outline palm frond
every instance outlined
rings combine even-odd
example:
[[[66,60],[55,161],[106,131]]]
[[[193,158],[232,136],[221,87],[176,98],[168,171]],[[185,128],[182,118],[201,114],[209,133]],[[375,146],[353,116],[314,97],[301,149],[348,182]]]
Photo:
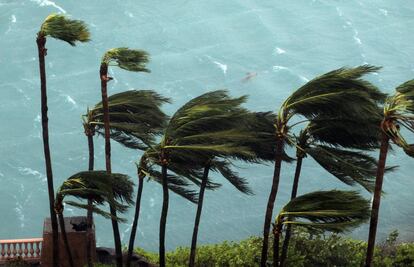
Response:
[[[370,202],[362,197],[356,191],[344,191],[333,190],[329,191],[319,191],[310,193],[297,197],[284,206],[278,218],[284,224],[295,224],[310,228],[322,228],[326,230],[337,232],[343,232],[353,228],[368,220],[370,216]]]
[[[300,114],[309,119],[321,114],[329,115],[344,114],[344,116],[351,116],[368,117],[377,112],[377,103],[385,101],[386,95],[382,93],[373,85],[360,78],[364,75],[378,70],[378,68],[373,66],[365,65],[354,68],[342,68],[329,72],[310,81],[293,93],[284,103],[282,107],[282,113],[295,114]]]
[[[306,128],[307,133],[312,140],[312,142],[317,142],[334,146],[341,146],[345,148],[351,148],[368,150],[377,149],[380,145],[380,139],[379,139],[381,128],[380,129],[381,119],[380,112],[378,109],[378,116],[374,116],[364,119],[360,118],[338,117],[333,117],[319,116],[311,120],[311,121]]]
[[[119,48],[114,48],[107,51],[104,55],[102,59],[102,63],[109,65],[112,63],[121,68],[129,71],[140,72],[150,72],[150,70],[146,68],[146,65],[149,61],[149,55],[146,51],[134,49],[130,49],[126,47],[121,47]]]
[[[414,149],[413,145],[409,144],[400,132],[400,128],[402,127],[409,131],[409,132],[414,133],[414,80],[410,80],[396,87],[396,93],[392,96],[388,98],[385,104],[384,109],[384,114],[385,118],[382,124],[382,129],[389,137],[394,143],[403,148],[407,155],[414,157]]]
[[[84,204],[72,201],[64,201],[65,204],[78,208],[88,210],[91,208],[93,212],[107,219],[114,219],[118,221],[119,222],[126,222],[127,220],[123,218],[112,216],[110,212],[107,212],[101,209],[94,205],[91,206],[91,207],[87,204]]]
[[[344,183],[351,186],[358,184],[365,188],[368,192],[373,192],[375,187],[375,182],[378,163],[377,160],[363,152],[356,151],[352,151],[336,148],[325,146],[316,146],[305,149],[306,153],[313,157],[324,169]],[[385,170],[388,172],[394,170],[396,167],[390,167]]]
[[[83,21],[77,20],[72,20],[63,15],[55,14],[51,14],[46,18],[41,27],[40,32],[43,36],[48,36],[65,41],[66,42],[75,47],[77,41],[82,42],[86,42],[90,40],[90,34],[88,29],[86,25]]]
[[[116,141],[129,148],[144,150],[153,145],[155,141],[155,136],[161,134],[166,125],[168,117],[160,108],[162,104],[171,102],[170,100],[150,90],[131,90],[112,95],[108,98],[110,122],[110,130],[111,138]],[[84,117],[85,123],[95,128],[97,133],[103,135],[104,131],[104,123],[102,102],[98,102],[93,108],[88,110],[88,113]]]
[[[211,169],[214,171],[218,172],[236,188],[236,189],[245,194],[252,195],[254,194],[251,188],[249,187],[248,182],[245,178],[239,176],[239,174],[231,169],[230,164],[228,161],[217,160],[213,160],[211,163]]]

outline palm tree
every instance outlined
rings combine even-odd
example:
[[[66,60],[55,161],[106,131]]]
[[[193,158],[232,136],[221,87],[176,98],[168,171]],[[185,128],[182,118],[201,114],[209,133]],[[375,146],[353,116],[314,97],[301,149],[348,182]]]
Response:
[[[42,124],[43,139],[46,173],[48,186],[49,204],[51,220],[53,241],[53,260],[52,265],[57,267],[59,260],[58,235],[58,225],[54,208],[54,197],[53,176],[49,143],[48,119],[47,110],[48,112],[47,99],[46,74],[45,65],[45,56],[47,55],[46,42],[46,37],[50,37],[64,41],[75,47],[76,41],[83,42],[89,41],[90,34],[84,22],[77,20],[71,20],[62,15],[52,14],[46,18],[41,27],[36,40],[38,48],[39,63],[41,90],[41,102]]]
[[[211,187],[215,187],[215,184],[210,182],[205,174],[203,179],[203,170],[207,163],[216,157],[221,158],[233,157],[238,154],[238,157],[253,158],[254,154],[246,147],[236,146],[235,143],[225,142],[225,140],[229,140],[231,134],[236,135],[236,133],[228,130],[230,125],[234,125],[237,120],[232,121],[224,118],[229,118],[227,112],[243,114],[244,110],[238,107],[242,103],[245,101],[245,97],[233,98],[228,97],[227,92],[223,90],[218,90],[204,94],[191,100],[175,112],[171,118],[165,130],[160,144],[154,147],[146,153],[147,165],[156,166],[161,166],[161,171],[159,174],[163,188],[163,203],[160,224],[160,266],[165,266],[165,229],[168,210],[169,195],[168,194],[169,183],[177,179],[187,179],[197,185],[201,186],[200,180],[204,181],[206,188]],[[175,174],[169,175],[167,169]]]
[[[356,191],[342,191],[332,190],[330,191],[319,191],[306,194],[293,199],[286,205],[282,208],[281,212],[277,216],[273,231],[274,236],[273,247],[273,266],[279,266],[279,242],[282,229],[284,225],[298,225],[313,229],[319,229],[335,232],[343,232],[358,226],[368,220],[370,211],[369,205],[369,201],[363,198]]]
[[[377,226],[381,196],[382,186],[387,154],[390,140],[397,145],[403,148],[406,154],[414,158],[414,146],[407,143],[407,142],[399,131],[401,126],[410,132],[414,133],[414,80],[410,80],[398,86],[395,94],[387,99],[384,106],[383,118],[381,124],[381,143],[379,157],[378,167],[376,175],[375,189],[373,198],[369,232],[367,252],[365,266],[370,267],[372,262],[375,244]]]
[[[149,59],[148,53],[141,50],[134,50],[123,47],[108,50],[103,56],[100,67],[100,72],[101,88],[104,124],[105,142],[105,148],[106,170],[110,175],[111,171],[111,160],[110,137],[110,123],[107,90],[107,82],[113,78],[108,76],[108,66],[117,66],[128,71],[141,72],[150,72],[145,66]],[[116,255],[117,267],[122,267],[123,264],[121,242],[118,223],[117,220],[113,219],[112,222]],[[112,207],[110,207],[111,213],[113,217],[116,218],[116,210]]]
[[[198,203],[193,232],[190,252],[189,265],[191,267],[195,266],[196,250],[199,224],[200,222],[205,190],[207,184],[209,172],[211,170],[218,172],[233,185],[236,189],[245,194],[253,194],[252,190],[248,187],[248,182],[231,169],[231,158],[251,162],[258,161],[250,149],[246,144],[245,140],[249,139],[252,142],[254,142],[255,134],[249,132],[246,126],[249,122],[250,116],[247,112],[242,110],[239,106],[234,103],[219,116],[222,118],[214,123],[220,124],[222,128],[218,132],[204,133],[186,138],[188,142],[195,143],[218,144],[223,144],[230,145],[236,148],[234,152],[214,158],[206,158],[203,167],[203,174],[200,187],[198,199]]]
[[[375,87],[369,83],[361,79],[362,75],[378,70],[379,68],[367,65],[363,65],[355,68],[342,68],[329,72],[310,81],[293,93],[288,99],[284,101],[278,113],[274,124],[275,130],[274,141],[275,145],[274,158],[275,165],[272,184],[267,205],[263,233],[263,241],[261,257],[261,266],[266,267],[268,244],[268,240],[273,209],[279,184],[281,165],[285,144],[295,144],[291,135],[291,130],[297,123],[290,125],[289,123],[295,115],[301,116],[310,121],[318,116],[337,117],[341,116],[346,117],[364,117],[371,118],[377,111],[377,102],[381,101],[384,95]]]
[[[358,118],[314,118],[305,128],[301,130],[299,136],[295,138],[296,152],[296,168],[292,188],[291,199],[295,198],[297,193],[303,158],[309,155],[326,170],[345,184],[352,186],[358,184],[365,188],[369,192],[373,192],[374,188],[377,162],[374,158],[361,151],[364,150],[371,150],[379,147],[379,141],[378,137],[380,129],[379,124],[380,119],[379,114],[370,119]],[[291,232],[291,226],[287,225],[285,236],[283,243],[281,258],[281,266],[283,266],[287,253]],[[395,168],[387,168],[387,170],[391,170]],[[350,149],[357,149],[357,151],[349,150]]]
[[[165,103],[170,103],[169,99],[162,96],[151,90],[130,90],[109,96],[108,100],[110,123],[110,133],[112,139],[131,149],[145,150],[154,144],[156,136],[160,134],[165,126],[168,117],[161,111],[160,106]],[[94,108],[88,110],[87,114],[83,116],[85,132],[88,138],[89,150],[89,163],[93,157],[93,136],[97,131],[99,135],[104,135],[104,127],[103,108],[102,101],[94,106]],[[143,185],[143,180],[138,171],[138,188],[135,212],[128,249],[128,254],[126,266],[130,265],[137,228]]]
[[[88,205],[84,205],[73,202],[66,202],[69,204],[74,206],[83,208],[86,207],[90,211],[94,211],[107,217],[111,216],[98,208],[94,207],[94,204],[102,205],[106,202],[115,205],[118,211],[123,212],[125,211],[127,207],[133,203],[132,199],[133,185],[128,176],[121,174],[113,174],[109,175],[103,171],[89,171],[87,172],[79,172],[65,180],[58,190],[56,195],[55,208],[57,214],[58,214],[62,235],[68,256],[70,266],[74,267],[74,264],[66,232],[63,214],[64,206],[64,198],[70,196],[88,200]],[[125,202],[129,205],[124,205],[120,202]],[[90,260],[88,257],[88,265]]]

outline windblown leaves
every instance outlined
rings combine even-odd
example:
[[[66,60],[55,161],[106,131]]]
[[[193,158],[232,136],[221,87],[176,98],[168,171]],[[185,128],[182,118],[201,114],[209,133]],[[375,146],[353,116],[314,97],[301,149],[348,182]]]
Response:
[[[325,146],[316,146],[305,149],[306,153],[313,157],[317,163],[345,184],[353,186],[353,185],[358,184],[364,187],[368,192],[373,192],[375,187],[375,182],[378,163],[376,159],[362,152],[356,151],[352,151],[336,148]],[[386,169],[386,171],[391,171],[396,167],[391,167]]]
[[[118,48],[114,48],[107,51],[104,55],[102,59],[102,63],[109,65],[114,64],[112,65],[117,66],[128,71],[139,72],[150,72],[150,70],[146,68],[146,65],[149,61],[149,55],[146,51],[134,49],[130,49],[126,47],[122,47]]]
[[[91,200],[94,206],[93,209],[100,214],[105,216],[106,212],[102,211],[96,206],[108,203],[114,207],[119,212],[123,213],[128,209],[129,205],[133,204],[133,183],[127,175],[116,173],[109,174],[105,171],[83,171],[85,172],[80,172],[73,175],[63,182],[57,193],[56,204],[61,205],[65,197],[69,196],[85,200]],[[67,203],[74,206],[87,208],[89,205],[74,202],[72,201]]]
[[[353,228],[368,220],[370,216],[370,202],[362,197],[355,191],[344,191],[333,190],[329,191],[319,191],[310,193],[297,197],[284,206],[278,218],[284,224],[290,224],[299,225],[310,228],[322,229],[335,232],[343,232]]]
[[[46,18],[41,27],[39,34],[44,36],[48,36],[65,41],[66,42],[75,47],[77,41],[82,42],[86,42],[90,40],[90,34],[88,29],[86,25],[83,21],[77,20],[72,20],[63,15],[55,14],[51,14]]]
[[[368,65],[364,65],[354,68],[342,68],[329,72],[310,81],[296,91],[284,102],[280,113],[288,117],[294,114],[299,114],[309,119],[321,114],[334,116],[340,114],[344,116],[370,116],[377,113],[377,103],[382,103],[385,99],[386,95],[381,93],[375,86],[360,78],[364,75],[376,71],[380,68]]]
[[[384,114],[385,118],[382,124],[382,129],[394,143],[403,148],[406,154],[414,158],[414,145],[408,143],[401,133],[400,128],[402,127],[412,133],[414,133],[414,80],[409,80],[396,88],[396,93],[392,96],[388,98],[385,104],[384,110]]]
[[[110,122],[111,138],[129,148],[144,150],[155,143],[155,137],[163,132],[168,118],[160,108],[162,104],[169,103],[169,99],[162,96],[151,90],[131,90],[112,95],[108,99]],[[88,114],[84,115],[84,122],[90,125],[96,129],[98,133],[104,135],[104,123],[102,102],[100,102],[92,109],[88,110]]]

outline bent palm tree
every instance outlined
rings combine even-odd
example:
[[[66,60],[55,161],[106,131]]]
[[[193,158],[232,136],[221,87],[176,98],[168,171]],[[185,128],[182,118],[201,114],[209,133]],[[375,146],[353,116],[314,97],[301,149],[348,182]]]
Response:
[[[102,96],[102,102],[104,123],[105,143],[105,155],[106,169],[109,175],[111,172],[111,159],[110,136],[110,123],[107,90],[107,82],[113,78],[108,76],[108,66],[117,66],[128,71],[141,72],[150,72],[145,67],[149,57],[147,52],[140,50],[134,50],[123,47],[108,50],[104,55],[101,62],[100,69],[101,90]],[[123,264],[121,242],[118,223],[114,218],[112,224],[116,254],[117,267],[122,267]],[[116,210],[112,207],[110,207],[111,213],[113,217],[116,217]]]
[[[76,42],[84,42],[89,41],[90,34],[86,26],[82,21],[76,20],[71,20],[62,15],[52,14],[47,17],[41,26],[40,31],[38,32],[36,41],[38,47],[39,65],[41,89],[41,102],[42,124],[43,143],[48,187],[49,205],[51,219],[53,242],[53,260],[52,265],[57,267],[59,260],[58,235],[58,225],[54,208],[54,199],[53,176],[49,143],[48,116],[46,77],[45,62],[45,56],[47,55],[46,42],[46,37],[50,37],[64,41],[69,43],[70,45],[75,46]]]
[[[124,212],[128,206],[121,203],[121,202],[125,202],[129,205],[133,203],[132,199],[133,185],[128,176],[121,174],[113,174],[109,175],[103,171],[90,171],[88,172],[80,172],[70,177],[61,185],[56,194],[55,209],[58,215],[62,234],[68,257],[70,266],[74,266],[74,264],[70,248],[67,237],[63,215],[64,205],[64,199],[69,196],[88,200],[88,205],[84,205],[69,201],[68,204],[78,207],[87,207],[88,211],[94,211],[107,217],[111,215],[95,207],[94,204],[102,205],[106,202],[111,204],[116,207],[119,212]]]
[[[295,115],[299,115],[310,121],[318,116],[335,117],[341,116],[346,117],[371,118],[373,114],[377,114],[377,103],[385,96],[378,89],[362,79],[360,79],[362,75],[378,70],[378,68],[366,65],[355,68],[343,68],[329,72],[308,82],[293,93],[288,99],[284,101],[278,113],[274,123],[275,131],[274,141],[275,145],[274,160],[275,164],[272,185],[267,205],[263,233],[263,243],[261,257],[261,267],[266,267],[268,244],[268,240],[273,209],[278,189],[283,152],[285,144],[294,144],[293,138],[290,133],[292,127],[298,124],[288,124]]]
[[[378,166],[376,176],[375,190],[373,198],[369,232],[367,252],[365,266],[370,267],[372,263],[373,255],[374,251],[379,211],[383,179],[385,170],[386,159],[390,140],[404,150],[407,155],[414,158],[414,146],[407,143],[407,142],[399,131],[401,126],[413,134],[414,130],[414,80],[410,80],[402,84],[396,88],[396,93],[387,99],[384,106],[384,112],[381,124],[381,143]]]
[[[151,90],[130,90],[112,95],[108,99],[111,138],[116,141],[129,148],[141,150],[147,149],[154,144],[156,135],[161,134],[163,129],[166,125],[167,117],[159,107],[163,104],[171,101]],[[88,138],[88,143],[92,143],[93,150],[93,141],[92,137],[96,131],[99,135],[104,135],[104,129],[103,106],[101,101],[93,108],[88,110],[87,114],[83,116],[85,132]],[[138,173],[138,190],[134,217],[128,249],[128,254],[126,266],[129,266],[133,250],[139,215],[140,206],[143,187],[143,179]],[[91,145],[89,145],[90,162],[94,152],[91,152]]]
[[[274,259],[273,260],[273,266],[279,266],[279,242],[282,229],[284,225],[298,225],[313,229],[321,229],[334,232],[343,232],[358,226],[368,220],[370,211],[369,205],[369,201],[361,197],[357,192],[351,191],[341,191],[334,190],[330,191],[319,191],[306,194],[293,199],[286,205],[282,208],[281,212],[277,216],[273,231],[274,235],[273,250]]]
[[[147,153],[147,159],[151,165],[156,165],[161,166],[161,171],[160,176],[163,188],[163,204],[160,225],[160,266],[165,266],[165,229],[168,210],[169,197],[168,192],[169,184],[176,175],[168,176],[167,169],[178,175],[193,182],[197,185],[200,185],[200,180],[204,181],[206,187],[210,186],[214,187],[213,183],[209,182],[207,178],[202,179],[203,170],[207,162],[216,157],[233,157],[237,154],[241,159],[242,157],[249,158],[255,156],[247,147],[235,146],[235,143],[225,142],[220,137],[226,137],[224,131],[237,121],[225,120],[228,116],[226,112],[232,112],[242,114],[244,111],[237,106],[244,102],[245,97],[235,98],[228,97],[227,92],[222,90],[218,90],[204,94],[193,99],[177,110],[170,120],[165,130],[160,144]],[[231,132],[227,130],[228,140]]]
[[[291,195],[291,199],[295,198],[297,194],[303,158],[309,155],[322,167],[345,184],[352,186],[358,184],[365,188],[368,192],[373,192],[374,188],[377,162],[374,158],[361,151],[364,150],[371,150],[379,147],[379,123],[380,119],[378,114],[367,120],[355,118],[351,119],[345,118],[320,118],[314,119],[302,130],[297,138],[295,138],[297,160]],[[286,258],[291,232],[291,228],[288,224],[285,235],[280,262],[282,267]],[[348,149],[358,149],[358,151],[353,151]],[[386,170],[392,170],[395,168],[389,168]]]

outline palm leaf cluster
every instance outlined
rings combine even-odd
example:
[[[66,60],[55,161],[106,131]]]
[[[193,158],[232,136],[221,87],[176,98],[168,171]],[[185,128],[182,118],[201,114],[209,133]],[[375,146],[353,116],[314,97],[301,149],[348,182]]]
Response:
[[[364,65],[353,68],[342,68],[329,72],[314,79],[304,85],[297,90],[283,103],[279,113],[279,118],[289,120],[294,114],[299,114],[309,119],[319,115],[332,116],[336,117],[339,110],[345,118],[354,116],[361,117],[370,117],[378,112],[376,103],[383,101],[385,94],[381,93],[375,86],[361,78],[362,76],[380,69],[376,66]]]
[[[150,90],[130,90],[112,95],[108,99],[109,112],[110,122],[111,138],[129,148],[144,150],[153,145],[154,145],[156,136],[161,134],[166,125],[166,122],[168,118],[160,108],[162,104],[171,102],[170,100]],[[86,123],[89,129],[92,129],[102,135],[104,135],[104,119],[102,102],[99,102],[83,116],[85,125]]]
[[[133,183],[127,175],[116,173],[109,174],[105,171],[84,171],[75,174],[65,180],[58,190],[55,205],[58,210],[63,208],[63,203],[80,208],[87,209],[91,208],[88,205],[72,201],[64,201],[64,198],[68,196],[83,200],[91,200],[93,205],[92,207],[93,211],[107,218],[111,218],[111,214],[97,207],[107,203],[113,205],[117,211],[122,213],[126,211],[128,207],[134,203],[133,198]],[[120,217],[116,219],[123,221]]]
[[[83,21],[79,20],[72,20],[62,15],[56,14],[50,14],[45,20],[42,25],[40,30],[40,34],[44,36],[49,36],[58,39],[62,40],[68,43],[72,46],[75,46],[77,41],[82,42],[86,42],[90,40],[90,34],[88,29],[86,25]]]
[[[231,158],[249,161],[256,161],[255,155],[248,146],[242,144],[249,138],[254,138],[253,134],[244,127],[247,123],[243,118],[249,112],[239,106],[246,100],[245,96],[237,98],[230,98],[225,90],[219,90],[204,94],[191,100],[178,110],[171,118],[165,130],[160,144],[148,150],[145,154],[146,166],[141,166],[151,177],[159,177],[160,172],[154,171],[154,167],[167,163],[173,177],[180,176],[199,186],[204,167],[209,162],[212,170],[219,172],[241,191],[251,193],[247,186],[247,182],[231,169],[231,164],[227,159]],[[212,190],[220,185],[208,180],[207,187]],[[168,159],[162,159],[162,153],[167,154]]]
[[[414,109],[414,80],[410,80],[402,84],[396,88],[396,93],[392,96],[388,98],[385,104],[384,109],[384,116],[385,118],[381,126],[383,130],[393,142],[404,149],[404,150],[409,156],[414,157],[414,146],[408,143],[402,135],[400,129],[402,127],[410,132],[414,132],[414,115],[413,117]]]
[[[116,66],[120,68],[128,71],[141,72],[150,72],[150,70],[146,68],[146,64],[148,63],[149,59],[149,55],[146,51],[134,49],[130,49],[126,47],[122,47],[118,48],[114,48],[107,51],[104,55],[102,59],[102,63],[107,65]]]
[[[369,201],[363,198],[356,191],[344,191],[333,190],[329,191],[317,191],[300,196],[292,200],[286,205],[282,209],[277,219],[280,223],[285,225],[290,224],[299,225],[310,228],[327,230],[335,232],[344,232],[368,220],[370,215],[370,205]]]

